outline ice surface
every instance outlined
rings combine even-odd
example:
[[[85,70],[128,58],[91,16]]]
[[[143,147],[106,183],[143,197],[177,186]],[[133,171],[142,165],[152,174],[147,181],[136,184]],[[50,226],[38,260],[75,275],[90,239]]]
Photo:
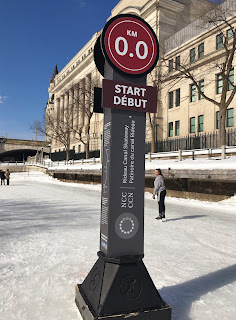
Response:
[[[96,254],[99,248],[100,207],[101,185],[88,185],[59,182],[43,173],[11,173],[10,186],[0,186],[0,320],[20,319],[25,320],[69,320],[80,319],[74,302],[75,294],[75,285],[82,282],[97,259]],[[157,211],[157,201],[151,199],[151,194],[145,193],[145,255],[144,262],[162,298],[171,305],[173,312],[172,320],[236,320],[236,234],[235,230],[236,220],[236,197],[216,203],[202,202],[195,200],[166,198],[166,222],[156,221]]]

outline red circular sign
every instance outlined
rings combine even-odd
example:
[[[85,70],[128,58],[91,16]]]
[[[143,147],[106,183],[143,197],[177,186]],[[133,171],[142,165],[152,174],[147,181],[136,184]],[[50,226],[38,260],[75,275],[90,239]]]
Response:
[[[128,15],[119,15],[109,21],[103,29],[102,38],[102,47],[104,55],[113,68],[117,69],[123,73],[135,76],[139,76],[150,72],[154,67],[158,59],[159,49],[157,38],[151,27],[142,19],[136,16],[127,14]]]

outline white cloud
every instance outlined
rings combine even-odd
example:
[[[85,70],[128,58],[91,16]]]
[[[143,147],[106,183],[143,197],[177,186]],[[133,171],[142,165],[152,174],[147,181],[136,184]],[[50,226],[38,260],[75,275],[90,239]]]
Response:
[[[5,100],[9,97],[5,96],[1,96],[0,94],[0,104],[3,104],[4,103],[4,99]]]

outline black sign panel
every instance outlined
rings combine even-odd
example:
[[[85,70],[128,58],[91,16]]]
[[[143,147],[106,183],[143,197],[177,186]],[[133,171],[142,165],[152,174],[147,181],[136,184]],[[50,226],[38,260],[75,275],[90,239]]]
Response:
[[[109,257],[129,255],[139,255],[143,254],[143,220],[144,198],[144,183],[145,153],[145,122],[146,120],[145,113],[130,112],[112,109],[104,109],[105,120],[104,123],[104,138],[103,163],[101,221],[101,237],[100,250]]]

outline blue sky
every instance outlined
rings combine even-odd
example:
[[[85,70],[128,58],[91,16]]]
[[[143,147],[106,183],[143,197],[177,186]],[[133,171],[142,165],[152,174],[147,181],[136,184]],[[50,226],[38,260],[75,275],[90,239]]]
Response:
[[[48,97],[48,92],[49,80],[53,73],[54,68],[57,63],[59,71],[68,63],[68,59],[72,59],[77,53],[87,42],[95,32],[103,28],[111,11],[120,0],[0,0],[0,137],[8,134],[8,138],[29,139],[35,138],[35,134],[29,129],[31,123],[35,120],[41,120],[43,115]]]
[[[87,42],[95,32],[103,28],[111,11],[120,0],[0,0],[0,137],[8,134],[8,138],[29,139],[35,138],[35,134],[29,129],[31,123],[35,120],[41,120],[43,115],[48,97],[48,92],[49,80],[53,73],[54,68],[57,63],[59,71],[68,63]]]

